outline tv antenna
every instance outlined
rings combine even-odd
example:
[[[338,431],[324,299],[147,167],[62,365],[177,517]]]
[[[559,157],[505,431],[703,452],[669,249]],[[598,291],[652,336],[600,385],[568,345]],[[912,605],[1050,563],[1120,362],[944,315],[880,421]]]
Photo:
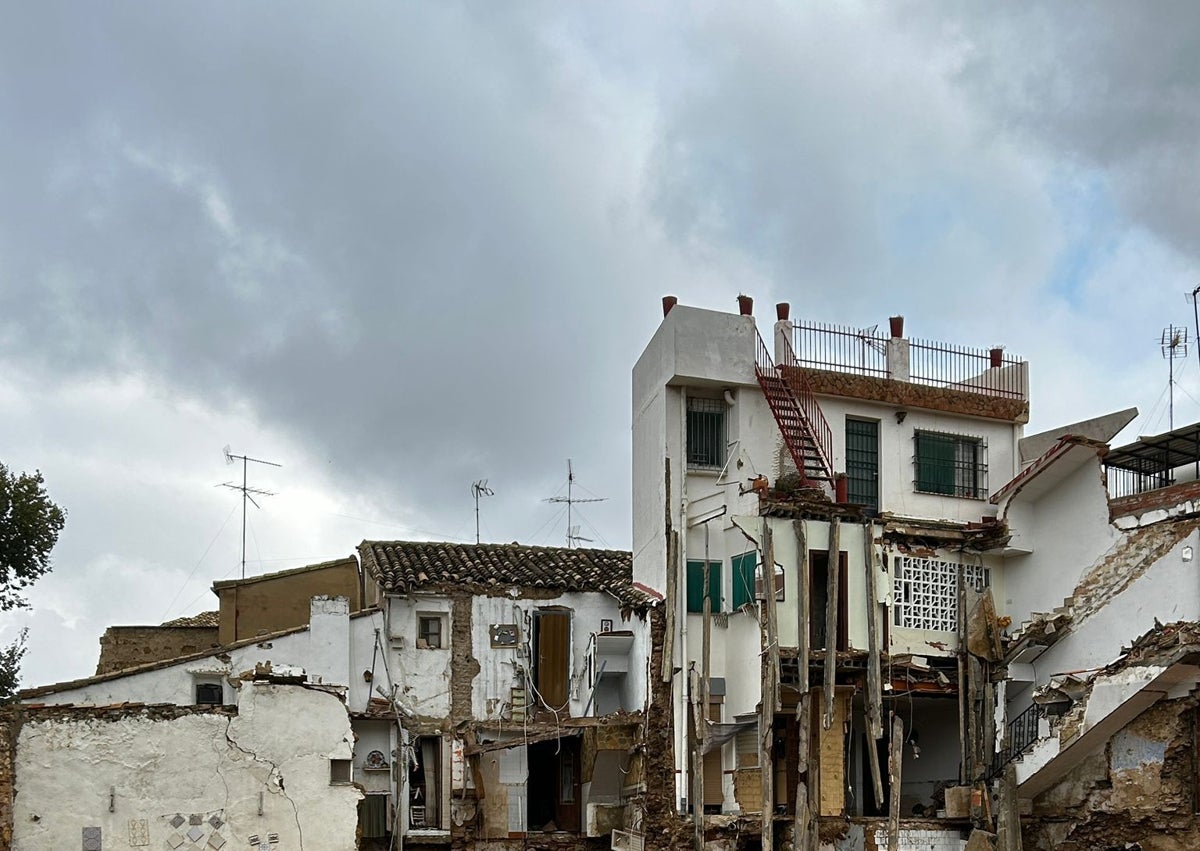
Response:
[[[1187,357],[1188,334],[1187,329],[1170,325],[1162,331],[1160,342],[1162,356],[1169,362],[1169,430],[1173,430],[1174,366],[1174,359]]]
[[[572,525],[572,507],[576,504],[606,501],[608,498],[573,498],[573,486],[575,480],[572,461],[568,458],[568,493],[566,497],[558,496],[545,499],[548,503],[567,504],[567,533],[566,538],[568,548],[574,548],[576,542],[592,542],[591,539],[581,537],[579,533],[580,529],[579,525]]]
[[[476,533],[476,540],[477,546],[480,542],[480,516],[479,503],[481,497],[489,497],[494,495],[494,491],[488,487],[488,479],[483,479],[472,483],[472,489],[475,505]]]
[[[261,508],[253,496],[272,496],[276,493],[248,486],[248,463],[251,462],[279,468],[282,464],[231,453],[230,446],[225,445],[223,452],[227,465],[231,465],[240,460],[243,467],[243,480],[241,485],[231,482],[222,483],[220,486],[241,492],[243,499],[241,553],[241,578],[245,579],[246,549],[246,522],[247,518],[246,507],[247,502],[254,504],[256,508]]]

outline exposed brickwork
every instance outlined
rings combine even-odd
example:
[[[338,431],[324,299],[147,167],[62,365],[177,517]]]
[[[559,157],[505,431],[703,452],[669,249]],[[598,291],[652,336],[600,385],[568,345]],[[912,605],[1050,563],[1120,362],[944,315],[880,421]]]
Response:
[[[451,619],[451,709],[450,718],[455,719],[470,719],[472,715],[472,690],[474,678],[481,670],[478,660],[473,656],[472,641],[472,597],[465,594],[455,596],[452,602]]]
[[[816,394],[838,396],[881,402],[899,407],[925,409],[1019,423],[1029,422],[1029,403],[1023,400],[911,383],[885,378],[805,368],[784,368],[784,374],[790,378],[793,372],[802,374],[811,390]]]
[[[1151,510],[1173,508],[1183,502],[1200,500],[1200,481],[1191,481],[1128,496],[1113,498],[1109,500],[1110,519],[1125,516],[1139,516]]]
[[[120,626],[109,627],[100,639],[100,655],[95,675],[100,675],[140,665],[174,658],[206,650],[218,644],[218,630],[215,625],[210,627]]]
[[[12,842],[15,781],[14,772],[15,767],[16,743],[20,729],[22,717],[22,708],[18,703],[0,707],[0,848],[6,849],[11,847]]]
[[[1135,848],[1171,851],[1200,848],[1200,819],[1194,814],[1194,763],[1192,730],[1196,701],[1194,697],[1156,704],[1128,725],[1106,748],[1077,767],[1063,780],[1034,801],[1032,817],[1026,819],[1022,831],[1023,848],[1030,851],[1082,851]],[[1125,754],[1128,741],[1145,746],[1146,754]]]

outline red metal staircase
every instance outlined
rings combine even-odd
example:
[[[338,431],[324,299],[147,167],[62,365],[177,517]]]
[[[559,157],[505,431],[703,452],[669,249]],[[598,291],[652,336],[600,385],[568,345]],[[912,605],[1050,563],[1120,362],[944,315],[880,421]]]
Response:
[[[784,348],[784,363],[777,367],[762,337],[758,334],[755,364],[755,374],[799,473],[805,482],[815,484],[823,482],[833,484],[834,476],[831,460],[832,432],[814,396],[796,366],[797,361],[786,338],[780,338]],[[791,375],[785,377],[783,369],[793,367]]]

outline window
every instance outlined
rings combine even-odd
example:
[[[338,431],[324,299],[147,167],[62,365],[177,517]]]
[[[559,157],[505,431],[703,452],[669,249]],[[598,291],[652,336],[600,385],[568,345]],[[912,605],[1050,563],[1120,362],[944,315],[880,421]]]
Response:
[[[223,689],[220,682],[205,681],[203,682],[197,682],[195,686],[195,703],[198,705],[211,705],[218,706],[223,704]]]
[[[687,398],[687,460],[689,469],[699,469],[720,470],[725,462],[726,439],[725,432],[726,404],[720,400],[697,398]]]
[[[987,484],[986,443],[982,438],[927,431],[916,431],[914,435],[915,449],[915,491],[978,499],[987,498]]]
[[[418,615],[418,626],[417,649],[439,649],[443,647],[444,616],[437,614],[432,615]]]
[[[692,613],[703,613],[705,596],[704,585],[704,561],[687,561],[687,612]],[[711,612],[721,612],[721,561],[709,561],[709,586],[707,595],[711,602]]]
[[[330,784],[345,784],[352,782],[352,761],[348,759],[330,759]]]
[[[371,839],[386,838],[389,832],[388,827],[390,811],[388,794],[366,794],[358,803],[358,821],[362,837]]]
[[[752,551],[732,558],[732,570],[733,584],[732,607],[735,611],[745,604],[754,602],[756,587],[755,583],[757,562],[757,553]]]
[[[952,632],[958,629],[958,564],[933,559],[908,556],[899,556],[894,559],[893,584],[893,618],[895,626],[903,628]],[[965,582],[980,592],[990,584],[990,570],[980,565],[963,564]]]

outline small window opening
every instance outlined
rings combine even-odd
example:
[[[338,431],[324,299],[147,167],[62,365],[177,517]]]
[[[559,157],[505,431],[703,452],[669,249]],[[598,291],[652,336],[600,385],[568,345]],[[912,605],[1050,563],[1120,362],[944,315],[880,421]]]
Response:
[[[218,706],[223,704],[223,689],[221,683],[207,682],[200,682],[195,685],[195,703],[198,705],[211,705]]]
[[[352,761],[348,759],[330,759],[330,784],[339,784],[350,783],[352,780]]]
[[[443,618],[437,614],[430,616],[419,616],[418,629],[418,638],[417,647],[425,649],[439,649],[443,647],[442,637],[443,627]]]

